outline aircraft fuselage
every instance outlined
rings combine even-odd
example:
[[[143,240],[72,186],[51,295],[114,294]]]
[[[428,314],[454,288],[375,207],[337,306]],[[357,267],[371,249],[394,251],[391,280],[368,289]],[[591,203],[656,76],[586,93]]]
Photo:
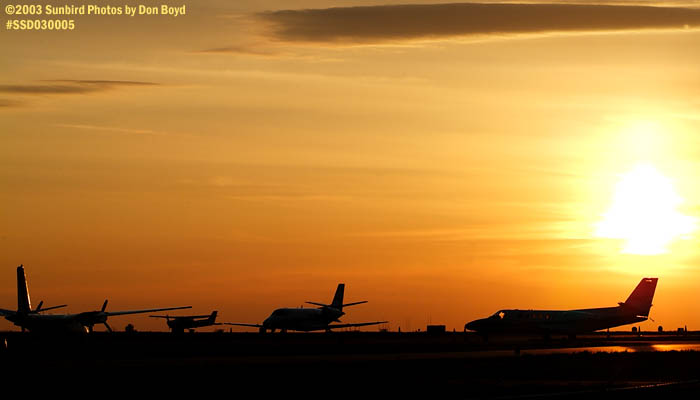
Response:
[[[16,314],[6,316],[5,318],[18,326],[33,332],[68,333],[87,333],[88,331],[84,325],[72,315],[67,314],[61,315],[22,314],[21,312]]]
[[[466,324],[464,328],[481,333],[527,333],[548,334],[552,333],[569,334],[585,333],[645,321],[647,317],[631,313],[622,306],[615,307],[571,310],[564,311],[560,310],[502,310],[487,318],[479,319]]]
[[[194,328],[210,326],[216,323],[209,318],[199,320],[183,318],[185,319],[173,319],[167,322],[169,328],[174,331],[183,331],[186,329],[194,329]]]
[[[316,309],[310,308],[281,308],[276,310],[263,322],[262,326],[264,329],[273,331],[277,329],[282,330],[310,331],[327,329],[329,324],[337,320],[345,313],[330,307]]]

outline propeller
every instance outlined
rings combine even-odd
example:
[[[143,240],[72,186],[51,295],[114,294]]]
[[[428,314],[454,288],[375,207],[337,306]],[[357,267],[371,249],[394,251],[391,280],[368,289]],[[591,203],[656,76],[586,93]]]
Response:
[[[100,311],[104,313],[108,304],[108,299],[105,299],[105,300]],[[110,327],[105,318],[105,320],[103,323],[104,325],[110,333],[113,332],[112,328]]]
[[[111,327],[107,324],[106,319],[106,315],[99,315],[104,314],[108,303],[108,299],[106,299],[101,307],[100,311],[92,311],[83,313],[88,319],[88,323],[93,321],[96,317],[98,322],[101,318],[99,317],[104,317],[104,321],[100,322],[106,327],[109,332],[113,332],[112,331]],[[86,325],[89,333],[92,333],[94,329],[94,323],[90,323],[92,324]]]
[[[47,311],[55,309],[60,308],[66,307],[66,305],[61,305],[44,308],[42,308],[44,303],[42,299],[38,305],[33,311],[30,312],[34,313],[38,313]]]

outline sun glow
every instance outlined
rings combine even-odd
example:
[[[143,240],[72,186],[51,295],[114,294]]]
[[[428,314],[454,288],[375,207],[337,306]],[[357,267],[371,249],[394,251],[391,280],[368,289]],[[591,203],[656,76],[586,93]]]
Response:
[[[668,252],[668,246],[674,239],[687,237],[696,227],[696,219],[690,216],[685,215],[678,211],[677,207],[683,202],[683,198],[676,193],[672,181],[662,174],[653,166],[646,164],[641,164],[624,174],[616,185],[612,203],[607,212],[603,215],[604,219],[597,224],[596,236],[607,238],[625,239],[625,245],[622,251],[626,253],[646,255],[660,254]]]

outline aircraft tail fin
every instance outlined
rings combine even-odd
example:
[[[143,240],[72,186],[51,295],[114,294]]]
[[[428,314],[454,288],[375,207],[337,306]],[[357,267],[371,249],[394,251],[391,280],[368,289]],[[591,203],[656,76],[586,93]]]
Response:
[[[342,311],[343,306],[344,292],[345,285],[344,283],[340,283],[337,287],[334,297],[330,306],[337,309]]]
[[[208,320],[209,323],[215,323],[217,317],[218,311],[213,311],[209,317]]]
[[[648,316],[652,305],[652,301],[658,281],[658,278],[643,278],[624,303],[620,304],[624,308],[633,311],[638,315],[644,316]]]
[[[18,312],[23,313],[31,313],[31,303],[29,295],[25,272],[22,264],[17,269],[17,284],[18,306]]]

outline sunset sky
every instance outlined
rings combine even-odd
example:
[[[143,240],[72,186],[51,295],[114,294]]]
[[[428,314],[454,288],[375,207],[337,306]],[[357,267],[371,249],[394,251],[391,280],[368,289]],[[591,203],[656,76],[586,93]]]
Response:
[[[370,300],[348,311],[342,322],[389,320],[391,329],[414,330],[431,323],[462,330],[465,323],[505,308],[565,309],[612,306],[625,299],[642,277],[660,277],[650,318],[642,329],[700,328],[700,249],[697,229],[700,204],[700,2],[620,2],[579,2],[508,4],[494,2],[405,5],[406,1],[185,0],[187,15],[179,17],[76,17],[76,30],[61,32],[0,31],[0,308],[16,309],[15,267],[25,264],[33,304],[69,304],[68,313],[98,309],[108,297],[110,310],[190,305],[196,315],[219,309],[219,321],[260,323],[275,307],[298,307],[305,301],[330,302],[336,283],[346,282],[346,301]],[[166,330],[164,322],[141,316],[109,319],[116,330],[132,321],[138,330]],[[0,330],[18,329],[2,318]]]

